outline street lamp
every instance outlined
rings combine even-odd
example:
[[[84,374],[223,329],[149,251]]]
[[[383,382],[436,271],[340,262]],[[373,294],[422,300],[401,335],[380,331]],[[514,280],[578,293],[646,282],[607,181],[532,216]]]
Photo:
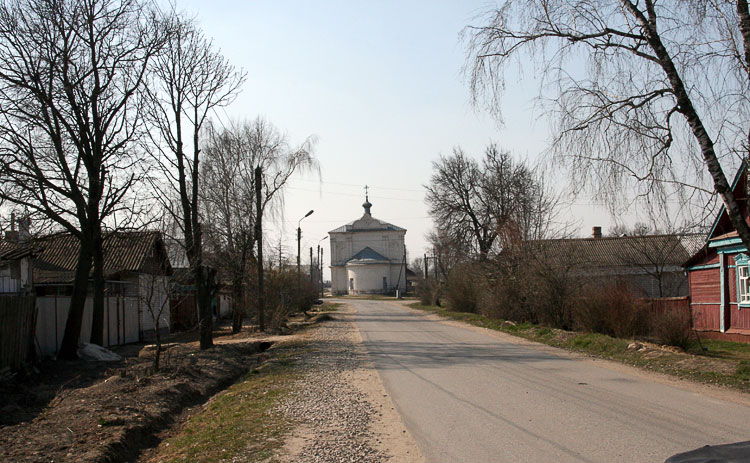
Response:
[[[301,286],[300,266],[301,262],[301,221],[305,218],[313,214],[314,210],[311,210],[305,214],[298,222],[297,235],[298,248],[297,259],[297,288],[299,293]]]
[[[318,257],[319,273],[319,278],[321,298],[322,298],[324,294],[323,281],[323,269],[322,258],[323,250],[320,246],[321,242],[329,238],[328,235],[318,241],[318,247],[317,245],[318,252],[317,259]]]

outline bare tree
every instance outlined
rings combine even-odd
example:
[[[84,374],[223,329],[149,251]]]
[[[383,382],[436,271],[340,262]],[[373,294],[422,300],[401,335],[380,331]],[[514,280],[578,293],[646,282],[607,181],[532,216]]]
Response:
[[[656,1],[652,0],[510,0],[487,13],[482,25],[465,28],[469,52],[467,68],[475,101],[486,101],[497,115],[509,65],[532,63],[542,72],[541,97],[554,126],[552,153],[571,168],[573,185],[592,187],[615,204],[627,188],[636,187],[638,194],[662,213],[669,201],[677,198],[683,205],[705,193],[717,193],[745,246],[750,247],[750,231],[724,173],[725,165],[736,165],[737,158],[746,158],[750,134],[748,95],[750,79],[750,17],[747,0],[723,1],[689,0]]]
[[[162,261],[159,274],[155,273],[146,274],[141,276],[139,282],[139,291],[138,296],[141,303],[141,306],[145,308],[152,322],[154,329],[155,350],[152,366],[154,371],[159,371],[162,351],[162,334],[161,329],[164,327],[169,328],[167,321],[167,315],[170,309],[170,298],[168,281],[166,275],[169,269]]]
[[[510,237],[526,240],[540,237],[549,230],[555,200],[544,191],[544,186],[536,177],[533,171],[521,163],[516,163],[508,152],[501,151],[492,143],[486,150],[481,164],[468,156],[459,148],[454,149],[453,156],[443,157],[433,163],[434,172],[427,186],[427,201],[437,229],[433,241],[435,245],[453,243],[462,254],[473,254],[483,261],[500,245],[498,238],[506,239]]]
[[[200,324],[200,345],[202,350],[212,346],[211,298],[216,291],[215,270],[205,265],[203,254],[203,233],[200,218],[200,186],[201,134],[208,117],[215,109],[226,106],[233,100],[245,78],[244,74],[233,67],[214,47],[193,22],[174,13],[167,20],[172,34],[164,52],[154,62],[150,69],[154,80],[149,84],[151,106],[148,119],[152,125],[150,149],[162,171],[163,177],[153,182],[158,197],[163,198],[165,207],[181,227],[182,238],[196,286]],[[178,193],[179,205],[176,209],[168,199],[174,196],[173,192]]]
[[[102,344],[104,287],[103,225],[107,219],[122,211],[124,198],[137,179],[134,167],[139,158],[133,142],[139,135],[141,126],[140,95],[148,64],[161,49],[167,31],[156,27],[157,22],[149,4],[138,0],[12,0],[0,4],[0,192],[0,196],[8,202],[46,216],[77,237],[80,243],[70,310],[59,356],[65,358],[76,357],[90,272],[93,266],[94,286],[94,306],[91,342]]]
[[[292,146],[286,137],[269,122],[261,118],[231,125],[220,131],[209,125],[202,170],[202,213],[208,225],[206,231],[213,246],[213,254],[217,257],[216,264],[228,273],[232,281],[234,294],[233,332],[241,330],[242,317],[247,303],[246,298],[249,267],[260,254],[260,243],[254,249],[254,243],[259,241],[258,219],[266,213],[272,218],[281,210],[285,185],[295,173],[318,169],[313,154],[316,140],[311,136],[298,146]],[[263,314],[258,312],[259,325],[264,329]],[[259,167],[261,174],[259,185],[256,179],[256,171]],[[260,197],[256,194],[260,187]]]

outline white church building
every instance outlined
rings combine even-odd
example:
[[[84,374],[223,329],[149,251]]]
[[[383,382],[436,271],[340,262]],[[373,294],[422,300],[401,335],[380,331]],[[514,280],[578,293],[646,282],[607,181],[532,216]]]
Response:
[[[402,293],[406,285],[406,280],[404,260],[405,249],[404,245],[405,229],[372,217],[370,210],[372,206],[366,194],[366,200],[363,205],[364,213],[361,218],[330,231],[332,290],[333,294],[353,294],[394,293],[398,288]]]

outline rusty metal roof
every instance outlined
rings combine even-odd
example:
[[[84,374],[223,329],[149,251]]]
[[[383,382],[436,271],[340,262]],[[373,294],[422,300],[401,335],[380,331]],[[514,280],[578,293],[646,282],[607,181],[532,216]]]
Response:
[[[105,278],[112,278],[123,272],[141,272],[146,270],[144,266],[148,258],[155,253],[160,253],[165,265],[164,272],[168,274],[172,271],[160,233],[153,231],[140,231],[136,232],[115,232],[105,235],[103,246],[104,254],[104,270]],[[44,249],[34,261],[34,283],[66,283],[73,280],[80,247],[78,239],[69,233],[60,233],[39,238],[38,242]]]
[[[25,242],[21,243],[7,240],[0,240],[0,261],[8,261],[15,260],[30,256],[36,255],[41,249],[29,243]]]

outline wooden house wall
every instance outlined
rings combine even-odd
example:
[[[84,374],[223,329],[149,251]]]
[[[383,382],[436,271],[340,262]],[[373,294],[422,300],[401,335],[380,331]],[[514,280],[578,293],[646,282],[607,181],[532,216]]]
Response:
[[[709,269],[702,269],[689,272],[689,279],[691,299],[691,307],[694,327],[697,329],[712,330],[720,330],[720,307],[721,303],[720,286],[720,268],[711,268]]]

